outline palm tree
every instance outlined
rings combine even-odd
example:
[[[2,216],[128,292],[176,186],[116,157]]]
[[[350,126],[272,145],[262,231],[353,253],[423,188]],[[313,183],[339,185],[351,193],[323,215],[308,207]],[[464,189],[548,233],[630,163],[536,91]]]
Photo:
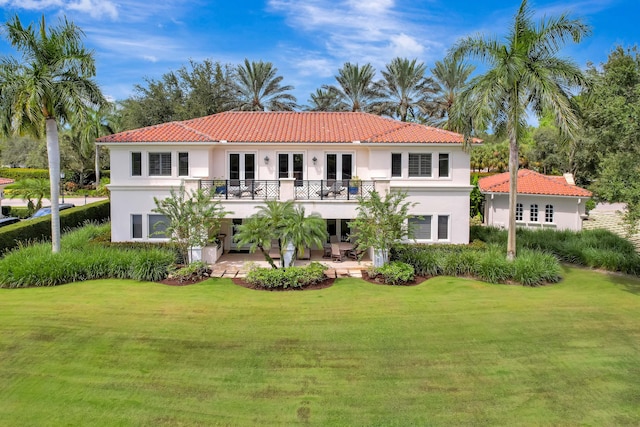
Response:
[[[309,104],[306,108],[307,111],[320,111],[325,112],[342,111],[347,108],[346,104],[341,102],[337,94],[333,91],[321,88],[316,90],[316,92],[310,95]]]
[[[86,50],[82,44],[83,31],[65,18],[58,26],[47,28],[43,15],[38,29],[32,24],[25,28],[18,17],[15,16],[3,25],[6,36],[11,45],[21,54],[21,58],[3,57],[0,63],[0,130],[6,134],[23,134],[27,133],[39,138],[44,133],[46,137],[50,178],[52,221],[52,251],[55,253],[60,251],[60,227],[58,202],[60,175],[60,153],[58,137],[58,126],[64,123],[69,123],[74,116],[85,114],[87,106],[99,106],[104,104],[105,100],[98,86],[92,79],[95,75],[95,63],[92,52]]]
[[[20,198],[27,201],[27,210],[29,215],[31,215],[42,207],[42,200],[45,199],[50,198],[50,184],[48,180],[39,178],[27,178],[29,179],[20,180],[8,187],[12,191],[8,192],[7,197],[12,198]],[[33,202],[34,198],[37,202]]]
[[[358,111],[370,112],[374,110],[375,104],[382,95],[378,87],[374,82],[375,70],[370,64],[366,64],[360,68],[358,64],[353,64],[346,62],[335,77],[341,87],[324,85],[323,89],[337,97],[340,103],[341,111],[345,111],[360,112]]]
[[[281,86],[283,76],[277,76],[277,70],[271,62],[255,61],[250,62],[245,58],[244,65],[238,66],[236,70],[236,78],[232,84],[231,95],[233,99],[230,103],[231,109],[243,111],[293,111],[297,106],[295,97],[287,92],[293,89],[293,85]]]
[[[96,179],[95,178],[96,187],[100,182],[100,146],[94,143],[97,138],[119,132],[123,130],[119,118],[115,110],[115,104],[109,103],[100,108],[93,110],[88,110],[88,114],[84,118],[82,122],[78,123],[79,134],[82,150],[90,149],[92,146],[94,150],[95,173]]]
[[[455,122],[451,116],[451,111],[460,91],[465,87],[468,78],[476,67],[462,62],[452,57],[448,57],[441,61],[436,61],[435,66],[431,71],[435,82],[435,91],[437,95],[433,100],[429,108],[430,118],[429,123],[448,130],[457,131],[463,130]]]
[[[295,258],[296,252],[302,253],[305,247],[314,245],[321,246],[327,237],[326,228],[323,218],[317,214],[306,216],[304,208],[295,206],[294,201],[267,201],[264,206],[257,207],[258,211],[240,226],[234,238],[241,245],[249,245],[252,253],[259,249],[272,268],[277,268],[274,261],[269,255],[269,251],[272,241],[278,240],[281,263],[281,268],[290,266],[285,264],[284,253],[290,243],[295,249],[291,262],[291,266]]]
[[[490,65],[487,72],[473,79],[461,95],[461,105],[477,125],[491,123],[496,131],[505,131],[509,140],[509,166],[510,178],[507,259],[514,260],[516,252],[516,233],[515,212],[519,155],[518,142],[526,129],[525,117],[528,107],[539,115],[546,111],[552,111],[557,127],[565,134],[572,138],[578,126],[578,119],[571,102],[569,90],[587,84],[580,69],[574,62],[557,56],[560,49],[569,39],[578,44],[591,30],[580,19],[571,19],[565,14],[555,17],[543,19],[536,25],[532,20],[532,13],[527,0],[523,0],[504,43],[494,39],[480,36],[463,38],[452,49],[449,56],[455,60],[465,57],[476,58]]]
[[[385,80],[381,82],[380,87],[384,100],[379,102],[377,106],[381,113],[397,117],[405,123],[410,116],[414,120],[426,112],[431,104],[431,98],[435,91],[435,87],[432,79],[425,76],[427,66],[423,63],[417,63],[416,59],[410,60],[406,58],[396,58],[386,65],[386,70],[381,72]]]

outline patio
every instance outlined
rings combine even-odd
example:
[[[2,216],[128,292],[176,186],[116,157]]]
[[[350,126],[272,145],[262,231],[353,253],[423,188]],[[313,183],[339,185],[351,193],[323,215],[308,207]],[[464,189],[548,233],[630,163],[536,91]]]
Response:
[[[250,264],[256,264],[263,267],[268,267],[269,265],[260,252],[252,253],[243,253],[225,252],[216,263],[212,265],[213,277],[244,277],[250,268]],[[361,277],[361,270],[368,268],[372,263],[367,254],[359,261],[347,258],[340,262],[333,261],[329,258],[323,258],[323,250],[311,250],[311,260],[296,260],[294,265],[299,266],[307,265],[311,262],[319,262],[328,266],[329,268],[326,273],[330,277]],[[280,260],[275,260],[277,265]]]

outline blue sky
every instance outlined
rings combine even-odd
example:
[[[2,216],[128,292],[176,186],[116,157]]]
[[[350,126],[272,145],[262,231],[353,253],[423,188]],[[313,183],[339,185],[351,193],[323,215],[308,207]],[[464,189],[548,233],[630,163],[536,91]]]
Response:
[[[501,36],[520,4],[520,0],[263,0],[225,1],[137,0],[0,0],[1,19],[5,21],[17,13],[23,22],[37,21],[43,13],[51,24],[64,14],[86,32],[85,45],[95,51],[98,69],[97,79],[105,94],[113,99],[124,99],[132,94],[134,84],[142,84],[144,77],[156,78],[193,60],[201,61],[207,58],[224,63],[237,64],[245,59],[271,61],[284,78],[284,83],[292,85],[299,104],[306,104],[310,93],[323,84],[333,84],[338,69],[346,62],[371,63],[379,70],[395,56],[418,58],[430,67],[445,56],[448,48],[462,36],[479,33]],[[572,16],[583,18],[593,28],[593,35],[577,46],[570,46],[562,52],[583,67],[590,61],[597,64],[606,61],[607,55],[616,44],[628,46],[638,43],[637,19],[640,15],[640,0],[530,0],[538,17],[569,11]],[[14,54],[5,41],[0,39],[0,55]]]

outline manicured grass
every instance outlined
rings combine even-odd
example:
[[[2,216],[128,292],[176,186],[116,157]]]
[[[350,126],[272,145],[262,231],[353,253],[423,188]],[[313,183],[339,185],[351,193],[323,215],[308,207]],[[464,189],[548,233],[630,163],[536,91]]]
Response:
[[[289,425],[307,422],[314,425],[640,425],[640,281],[581,270],[567,269],[560,284],[538,288],[489,284],[441,276],[416,287],[390,287],[374,285],[355,279],[339,279],[331,289],[301,292],[256,292],[217,278],[187,288],[120,280],[93,281],[50,288],[0,290],[0,425]]]

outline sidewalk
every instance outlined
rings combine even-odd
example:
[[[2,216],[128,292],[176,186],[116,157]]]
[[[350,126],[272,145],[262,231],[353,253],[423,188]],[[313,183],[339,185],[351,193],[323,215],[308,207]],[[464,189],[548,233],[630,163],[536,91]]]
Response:
[[[83,197],[64,197],[64,203],[70,203],[76,206],[82,206],[107,199],[107,197]],[[5,198],[1,202],[1,206],[27,207],[27,201],[17,198],[13,199]],[[43,199],[42,204],[44,206],[50,206],[50,200],[46,199]],[[62,203],[62,197],[59,202]]]

